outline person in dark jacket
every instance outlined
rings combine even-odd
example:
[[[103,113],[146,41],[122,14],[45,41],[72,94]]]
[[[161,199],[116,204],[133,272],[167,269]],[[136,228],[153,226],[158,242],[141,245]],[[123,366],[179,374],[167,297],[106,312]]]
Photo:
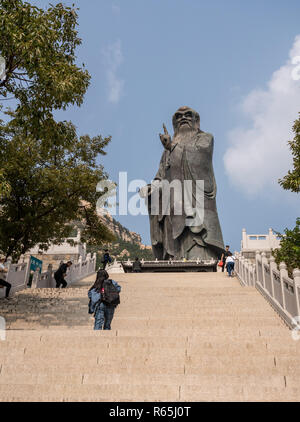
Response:
[[[232,255],[232,254],[229,249],[231,247],[228,245],[226,245],[226,248],[224,253],[223,254],[222,253],[221,260],[223,264],[222,269],[222,271],[223,273],[226,265],[226,260],[228,256]]]
[[[104,292],[104,281],[109,279],[109,274],[104,270],[99,270],[97,274],[96,281],[90,289],[88,293],[88,297],[92,300],[92,304],[95,308],[94,316],[95,316],[94,330],[111,330],[111,324],[115,311],[116,305],[108,305],[102,302],[102,297],[101,296]],[[121,287],[118,283],[113,280],[111,280],[113,284],[120,293]]]
[[[61,284],[63,289],[67,287],[67,283],[64,277],[66,276],[67,270],[72,264],[72,263],[73,262],[69,261],[66,263],[61,264],[58,270],[54,273],[54,277],[56,282],[56,288],[59,288]]]
[[[142,271],[142,266],[140,261],[138,257],[136,257],[135,261],[133,263],[132,271],[135,273],[141,273]]]
[[[103,259],[102,257],[103,270],[105,270],[105,269],[107,265],[107,264],[112,262],[112,260],[109,254],[109,250],[108,252],[107,248],[104,252]]]

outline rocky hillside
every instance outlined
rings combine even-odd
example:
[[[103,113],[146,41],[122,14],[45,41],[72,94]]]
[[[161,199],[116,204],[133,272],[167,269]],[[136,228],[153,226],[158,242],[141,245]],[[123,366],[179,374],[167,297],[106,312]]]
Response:
[[[104,252],[104,249],[108,249],[110,254],[113,259],[121,260],[124,261],[128,259],[135,259],[137,256],[141,259],[149,260],[153,260],[152,248],[151,246],[143,245],[141,240],[141,236],[138,234],[129,230],[117,221],[108,213],[104,209],[99,217],[102,223],[106,225],[109,229],[116,237],[116,241],[110,244],[104,245],[97,249],[97,266],[100,265],[102,256]]]

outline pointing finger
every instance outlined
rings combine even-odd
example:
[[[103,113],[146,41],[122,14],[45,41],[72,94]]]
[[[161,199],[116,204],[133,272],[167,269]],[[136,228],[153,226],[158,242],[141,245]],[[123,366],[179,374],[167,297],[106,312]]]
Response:
[[[168,132],[166,127],[164,123],[163,126],[165,136],[166,135],[168,135]]]

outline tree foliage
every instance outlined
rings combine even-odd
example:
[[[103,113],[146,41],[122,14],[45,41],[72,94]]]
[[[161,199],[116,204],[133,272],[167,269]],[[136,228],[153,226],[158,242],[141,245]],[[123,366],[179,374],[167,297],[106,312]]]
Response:
[[[276,263],[285,262],[290,276],[292,276],[293,269],[300,268],[300,218],[297,218],[295,228],[291,230],[286,228],[284,232],[284,235],[277,233],[281,240],[280,243],[280,248],[273,251],[273,256],[275,257]],[[293,168],[283,179],[279,180],[279,184],[286,190],[289,190],[296,193],[300,193],[300,118],[294,122],[293,130],[295,134],[294,140],[288,142],[293,156]]]
[[[278,265],[282,262],[284,262],[287,264],[288,270],[290,276],[292,275],[293,269],[300,267],[300,218],[297,218],[296,222],[296,226],[292,231],[286,228],[283,235],[276,233],[281,239],[280,244],[280,248],[273,251],[273,255]]]
[[[0,250],[8,256],[11,255],[16,258],[37,244],[41,244],[41,249],[46,248],[51,242],[58,243],[69,234],[71,227],[70,222],[79,221],[83,225],[83,240],[99,244],[110,241],[114,238],[107,228],[100,224],[96,214],[96,203],[97,199],[96,186],[99,181],[107,177],[102,166],[97,163],[98,156],[106,154],[104,150],[111,137],[78,135],[73,123],[65,121],[55,121],[54,110],[65,109],[70,105],[80,106],[90,82],[90,74],[76,64],[75,49],[81,42],[77,33],[77,13],[75,9],[66,7],[61,4],[51,6],[45,11],[20,0],[0,0],[0,53],[6,60],[6,77],[0,84],[0,99],[13,98],[15,107],[4,110],[5,122],[0,120],[0,187],[4,193],[0,197]]]
[[[294,122],[293,130],[295,134],[294,140],[288,142],[292,153],[293,159],[293,168],[283,179],[279,180],[279,184],[286,190],[290,190],[293,192],[300,193],[300,118]]]

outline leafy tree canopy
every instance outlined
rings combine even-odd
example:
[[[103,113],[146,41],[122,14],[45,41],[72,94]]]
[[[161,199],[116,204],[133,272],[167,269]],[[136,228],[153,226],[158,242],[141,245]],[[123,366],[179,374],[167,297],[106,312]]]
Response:
[[[288,270],[290,277],[292,274],[294,268],[299,268],[300,264],[300,218],[297,218],[296,222],[296,226],[293,230],[285,229],[284,235],[277,233],[277,234],[281,239],[280,244],[280,248],[273,251],[273,255],[275,258],[277,264],[280,264],[280,262],[284,262],[287,264]]]
[[[293,129],[295,136],[293,140],[288,142],[293,156],[293,168],[283,179],[279,180],[279,184],[286,190],[290,190],[293,192],[300,193],[300,117],[297,121],[296,119]]]
[[[16,258],[37,244],[45,248],[52,242],[57,243],[69,235],[71,228],[70,222],[80,221],[83,225],[83,240],[97,244],[113,240],[113,236],[106,227],[100,224],[96,214],[96,186],[99,181],[107,177],[102,166],[97,163],[98,156],[106,154],[104,150],[111,138],[103,138],[99,135],[92,137],[88,135],[79,136],[73,123],[65,121],[56,121],[53,113],[59,109],[65,109],[69,105],[81,105],[90,81],[90,74],[76,64],[75,50],[81,43],[77,33],[77,10],[61,5],[51,6],[45,11],[20,0],[0,0],[0,55],[6,60],[6,78],[0,82],[0,99],[14,98],[15,108],[4,110],[5,122],[0,120],[0,250],[8,256],[11,255]]]

